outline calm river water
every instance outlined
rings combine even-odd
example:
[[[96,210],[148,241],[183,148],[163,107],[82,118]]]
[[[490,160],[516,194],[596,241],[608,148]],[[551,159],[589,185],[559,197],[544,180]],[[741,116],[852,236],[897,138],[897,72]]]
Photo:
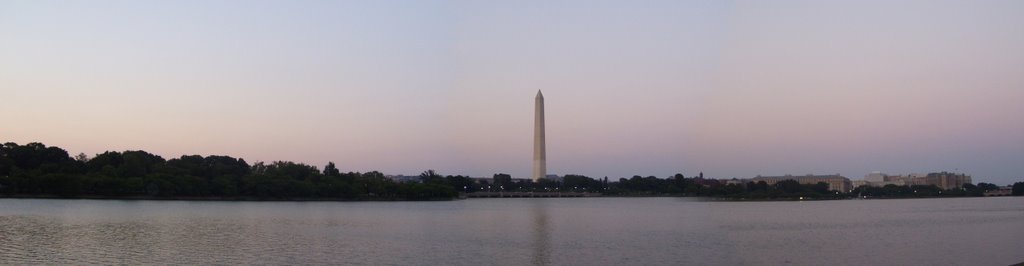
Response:
[[[817,201],[809,202],[713,202],[682,198],[475,199],[444,202],[224,202],[0,199],[0,264],[293,264],[422,265],[774,265],[1005,265],[1024,262],[1024,197],[991,198]]]

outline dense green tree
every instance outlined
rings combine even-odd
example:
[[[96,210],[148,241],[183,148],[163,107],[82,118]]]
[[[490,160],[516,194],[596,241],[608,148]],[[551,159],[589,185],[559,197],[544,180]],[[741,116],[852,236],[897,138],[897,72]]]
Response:
[[[689,185],[691,183],[689,179],[685,178],[684,174],[678,173],[671,177],[671,182],[673,186],[682,190],[685,190]]]
[[[755,182],[751,181],[746,184],[747,191],[750,192],[758,192],[767,193],[768,189],[768,185],[767,182],[763,181]]]
[[[566,189],[570,189],[574,191],[585,191],[598,192],[603,190],[603,186],[602,182],[583,175],[568,174],[568,175],[563,176],[562,186]]]
[[[127,178],[130,177],[141,177],[153,173],[164,165],[165,161],[162,157],[148,153],[144,151],[127,151],[121,154],[122,163],[118,168],[118,176]]]
[[[783,180],[775,183],[774,187],[784,193],[799,193],[803,191],[803,186],[795,180]]]
[[[90,172],[98,172],[109,166],[114,171],[123,164],[123,158],[121,152],[111,151],[106,152],[102,153],[95,156],[86,163],[87,169]],[[115,173],[109,173],[112,174],[117,174]]]
[[[188,155],[166,161],[159,156],[142,151],[104,152],[90,159],[83,154],[71,159],[65,150],[36,143],[24,145],[5,143],[0,150],[0,194],[48,195],[72,197],[81,195],[117,197],[122,196],[186,197],[310,198],[317,197],[361,199],[366,198],[402,198],[398,192],[403,185],[387,180],[380,172],[356,173],[341,173],[332,162],[321,172],[316,167],[292,162],[257,163],[251,166],[243,160],[225,156],[210,156]],[[426,199],[453,197],[456,185],[468,187],[472,182],[471,178],[459,176],[440,177],[438,184],[420,187],[411,194],[409,199]]]
[[[444,177],[441,175],[437,173],[433,170],[432,169],[422,172],[420,175],[421,182],[427,184],[441,184],[445,183]]]
[[[827,194],[830,192],[828,184],[823,182],[819,182],[811,186],[811,191],[821,194]]]
[[[977,184],[978,189],[982,190],[983,191],[987,191],[999,189],[999,186],[994,184],[981,182]]]
[[[495,186],[505,186],[512,185],[512,178],[510,175],[502,173],[497,173],[492,176],[493,181],[492,184]]]
[[[337,168],[333,162],[329,162],[324,168],[323,173],[324,176],[339,177],[341,176],[341,172]]]
[[[465,192],[474,192],[479,190],[479,187],[477,186],[472,178],[465,176],[457,175],[455,176],[449,175],[445,177],[445,184],[453,188],[458,191]]]

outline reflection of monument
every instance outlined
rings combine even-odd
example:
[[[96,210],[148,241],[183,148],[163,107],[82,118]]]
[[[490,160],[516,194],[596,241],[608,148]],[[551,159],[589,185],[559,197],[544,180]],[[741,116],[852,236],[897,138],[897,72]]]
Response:
[[[533,256],[531,260],[533,265],[546,265],[550,264],[550,255],[552,247],[550,241],[550,228],[547,211],[547,200],[537,200],[533,202],[531,210],[534,216],[533,227]]]
[[[539,89],[535,101],[535,117],[534,140],[533,172],[533,181],[536,182],[546,177],[546,161],[545,140],[544,117],[544,97]]]

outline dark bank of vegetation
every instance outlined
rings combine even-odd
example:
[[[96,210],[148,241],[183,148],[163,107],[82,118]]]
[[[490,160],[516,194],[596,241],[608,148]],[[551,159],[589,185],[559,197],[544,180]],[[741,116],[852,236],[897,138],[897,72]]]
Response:
[[[495,175],[494,186],[485,187],[484,190],[496,191],[499,186],[504,191],[558,191],[597,192],[607,196],[638,197],[661,196],[692,197],[747,198],[763,199],[810,198],[818,199],[847,197],[846,194],[837,193],[828,190],[828,185],[824,183],[810,185],[800,184],[795,181],[784,181],[770,186],[765,182],[742,184],[725,184],[715,179],[705,179],[702,174],[692,177],[686,177],[680,173],[666,178],[634,176],[630,178],[621,178],[617,181],[609,182],[607,177],[601,180],[594,179],[583,175],[566,175],[561,182],[549,180],[542,180],[538,183],[533,183],[527,180],[521,180],[516,183],[511,183],[511,178],[506,176]],[[505,180],[502,184],[501,177]]]
[[[923,185],[899,186],[891,184],[880,187],[861,186],[856,188],[850,193],[851,195],[866,198],[921,198],[944,197],[981,197],[985,192],[1000,189],[997,185],[983,182],[976,185],[967,183],[958,188],[945,190],[933,185]],[[1018,182],[1012,185],[1012,195],[1018,196],[1024,194],[1024,182]]]
[[[999,189],[997,185],[988,183],[964,184],[957,188],[945,190],[933,185],[917,185],[899,186],[890,184],[882,187],[861,186],[848,193],[830,190],[828,184],[824,183],[810,184],[802,184],[794,180],[784,180],[771,185],[764,181],[726,184],[714,179],[704,179],[700,177],[686,178],[678,174],[666,179],[660,179],[652,176],[646,177],[635,176],[629,179],[621,179],[617,182],[609,185],[606,195],[636,196],[697,196],[733,200],[781,200],[804,199],[838,199],[861,198],[924,198],[947,197],[980,197],[987,191]],[[1012,195],[1019,196],[1024,195],[1024,182],[1018,182],[1012,185]]]
[[[660,196],[677,197],[706,197],[729,200],[795,200],[800,199],[813,200],[864,198],[913,198],[982,196],[985,191],[997,189],[996,185],[986,183],[966,184],[957,189],[943,190],[933,185],[896,186],[890,185],[883,187],[859,187],[848,193],[831,190],[827,183],[802,184],[794,180],[786,180],[771,184],[764,181],[728,184],[715,179],[704,179],[702,174],[694,177],[688,177],[678,174],[666,178],[633,176],[632,178],[622,178],[612,183],[606,178],[599,180],[580,175],[565,175],[562,182],[542,179],[538,184],[527,180],[513,181],[509,175],[497,174],[492,181],[482,183],[483,188],[470,186],[469,191],[507,191],[512,192],[535,191],[557,191],[598,192],[605,196],[640,197]],[[1018,182],[1014,187],[1014,195],[1024,195],[1024,182]]]
[[[678,174],[667,179],[659,179],[653,176],[647,177],[634,176],[630,179],[620,179],[617,185],[609,190],[609,195],[636,196],[654,195],[677,196],[695,196],[737,200],[775,200],[798,199],[839,199],[848,198],[848,194],[830,191],[827,183],[808,184],[801,184],[794,180],[786,180],[769,185],[766,181],[749,182],[742,184],[726,184],[714,179],[704,179],[700,176],[693,178],[687,178]]]
[[[450,199],[458,195],[451,184],[468,181],[467,177],[449,176],[423,183],[395,183],[379,172],[342,172],[330,162],[321,172],[317,167],[293,162],[256,163],[251,165],[242,159],[225,156],[204,156],[192,155],[168,160],[144,151],[106,152],[91,158],[81,154],[72,159],[64,149],[36,143],[24,145],[5,143],[0,149],[0,194],[10,197],[124,198],[209,199],[267,200],[282,199],[381,200],[417,200]]]
[[[609,196],[687,196],[742,200],[835,199],[859,197],[890,198],[980,196],[984,191],[998,188],[990,183],[966,184],[960,189],[942,190],[934,186],[910,186],[860,187],[849,193],[830,191],[826,183],[804,184],[789,180],[770,185],[764,181],[741,184],[726,184],[715,179],[704,179],[702,174],[689,178],[679,174],[665,178],[635,176],[610,182],[607,177],[596,179],[581,175],[566,175],[560,181],[545,179],[536,182],[524,179],[513,179],[509,174],[496,174],[488,180],[477,180],[461,175],[441,175],[432,170],[425,171],[411,182],[399,182],[388,178],[379,172],[343,172],[330,162],[321,170],[314,166],[287,161],[247,163],[244,159],[225,156],[208,156],[188,155],[168,160],[144,151],[106,152],[90,158],[83,153],[72,158],[64,149],[36,143],[25,144],[5,143],[0,149],[0,196],[14,197],[165,199],[262,200],[423,200],[452,199],[462,192],[495,191],[524,192],[594,192]],[[1024,195],[1024,181],[1013,185],[1013,195]]]
[[[960,188],[945,190],[933,185],[921,185],[905,186],[889,185],[882,187],[872,187],[864,186],[856,188],[850,193],[831,190],[827,183],[802,184],[794,180],[786,180],[771,184],[764,181],[740,183],[726,183],[716,179],[704,179],[703,174],[693,177],[685,177],[681,173],[667,178],[633,176],[632,178],[622,178],[614,182],[609,182],[607,176],[602,180],[597,180],[581,175],[566,175],[561,182],[545,180],[530,186],[531,182],[522,180],[517,183],[498,183],[504,191],[584,191],[599,192],[606,196],[642,197],[649,196],[702,197],[731,200],[766,200],[823,199],[878,198],[922,198],[945,197],[981,197],[984,192],[999,189],[996,185],[987,183],[963,184]],[[1012,195],[1024,195],[1024,181],[1013,184]],[[512,180],[506,174],[503,178],[496,174],[495,183],[501,178]],[[497,186],[487,189],[498,190]]]

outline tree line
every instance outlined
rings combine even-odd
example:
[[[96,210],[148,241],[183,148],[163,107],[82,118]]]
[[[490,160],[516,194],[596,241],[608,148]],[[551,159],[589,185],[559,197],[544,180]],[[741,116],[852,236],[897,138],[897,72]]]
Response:
[[[144,151],[105,152],[90,158],[83,153],[72,157],[63,149],[38,143],[22,145],[10,142],[0,145],[0,194],[10,196],[94,197],[111,198],[200,198],[223,199],[317,199],[340,200],[423,200],[456,198],[458,194],[482,191],[591,192],[614,196],[690,196],[747,199],[783,199],[792,198],[831,199],[857,197],[879,197],[883,198],[979,196],[984,192],[998,187],[988,183],[966,184],[957,189],[943,190],[933,186],[910,186],[858,187],[850,193],[831,191],[826,183],[801,184],[791,179],[770,185],[763,181],[727,184],[715,179],[704,179],[703,173],[692,177],[676,174],[666,178],[635,176],[612,181],[573,174],[563,176],[560,180],[544,179],[537,181],[512,178],[509,174],[497,173],[486,181],[460,175],[441,175],[432,170],[423,171],[416,182],[400,182],[387,178],[380,172],[343,172],[331,161],[321,171],[317,166],[285,161],[247,163],[244,159],[225,156],[186,155],[168,160]],[[1024,195],[1024,181],[1013,184],[1013,195]]]
[[[535,183],[528,180],[514,180],[506,174],[495,174],[490,183],[485,182],[475,187],[470,187],[469,191],[562,191],[597,192],[610,196],[681,196],[708,197],[733,199],[840,199],[857,197],[878,198],[966,197],[980,197],[987,191],[998,189],[997,185],[982,182],[977,185],[966,183],[956,188],[945,190],[933,185],[888,185],[881,187],[863,186],[855,188],[850,192],[830,190],[829,185],[823,182],[812,184],[802,184],[795,180],[785,180],[770,184],[764,181],[740,183],[729,183],[714,179],[705,179],[702,174],[691,177],[678,174],[664,178],[653,176],[634,176],[630,178],[620,178],[616,181],[609,182],[607,176],[602,180],[580,175],[565,175],[562,181],[544,180]],[[1013,184],[1012,195],[1024,195],[1024,181]]]
[[[770,185],[765,181],[741,183],[725,183],[715,179],[704,179],[702,174],[696,177],[688,178],[679,173],[666,179],[662,179],[652,176],[645,177],[635,176],[629,179],[622,178],[610,188],[608,192],[613,195],[635,196],[656,195],[689,196],[740,199],[795,199],[799,198],[816,199],[836,199],[846,197],[845,193],[834,191],[830,191],[827,183],[820,182],[815,184],[802,184],[794,180],[784,180]]]
[[[891,184],[880,187],[862,186],[854,189],[850,194],[855,196],[875,198],[911,198],[934,197],[979,197],[983,196],[984,192],[999,189],[999,186],[994,184],[981,182],[976,185],[967,183],[963,184],[958,188],[945,190],[933,185],[918,185],[900,186]],[[1024,182],[1018,182],[1012,185],[1012,195],[1017,196],[1024,195]]]
[[[225,156],[211,156],[187,155],[168,160],[144,151],[105,152],[90,158],[83,154],[71,158],[64,149],[37,143],[22,145],[9,142],[0,147],[0,193],[10,196],[109,197],[257,199],[338,199],[361,200],[407,200],[450,199],[457,195],[452,186],[432,183],[398,183],[387,179],[381,172],[341,172],[331,161],[321,170],[314,166],[286,161],[247,163],[244,159]]]

